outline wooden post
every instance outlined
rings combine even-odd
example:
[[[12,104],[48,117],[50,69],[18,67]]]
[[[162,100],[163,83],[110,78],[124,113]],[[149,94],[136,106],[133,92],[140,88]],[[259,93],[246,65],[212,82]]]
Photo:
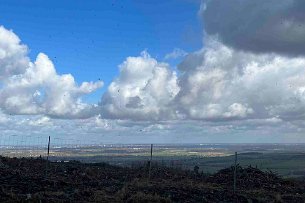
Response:
[[[48,138],[48,143],[47,156],[46,169],[46,177],[47,179],[48,171],[48,167],[49,157],[50,143],[50,135]]]
[[[50,144],[50,135],[48,138],[48,143],[47,156],[47,162],[49,160],[49,156]]]
[[[236,180],[237,166],[237,152],[235,152],[235,156],[234,171],[234,196],[236,193]]]
[[[2,162],[2,158],[0,158],[0,167],[3,167],[4,165]],[[0,141],[0,148],[1,146],[1,139]],[[4,144],[3,145],[4,147]],[[2,152],[2,149],[1,150]]]
[[[153,148],[153,144],[151,144],[150,158],[149,167],[149,181],[151,177],[151,172],[152,160]]]

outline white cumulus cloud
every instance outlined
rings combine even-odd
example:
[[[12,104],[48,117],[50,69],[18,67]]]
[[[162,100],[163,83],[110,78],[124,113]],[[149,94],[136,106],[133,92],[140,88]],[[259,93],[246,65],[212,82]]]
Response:
[[[178,110],[187,117],[195,119],[207,119],[250,118],[260,118],[277,117],[290,120],[304,118],[305,114],[304,104],[305,66],[305,57],[292,57],[284,56],[272,53],[258,54],[236,50],[225,45],[213,38],[206,38],[205,47],[199,51],[189,55],[185,61],[180,64],[179,68],[183,73],[179,80],[180,91],[175,99],[178,106]]]
[[[56,70],[52,62],[47,55],[40,53],[34,62],[31,62],[27,56],[27,50],[26,46],[21,44],[20,39],[11,31],[6,30],[4,27],[0,27],[0,79],[1,83],[0,94],[0,107],[3,112],[11,114],[27,114],[31,115],[40,114],[52,117],[61,118],[83,118],[95,115],[96,105],[90,105],[82,102],[81,97],[94,91],[102,86],[104,82],[83,82],[79,87],[71,74],[65,74],[61,75],[57,74]]]
[[[102,116],[108,118],[114,118],[136,120],[156,120],[171,119],[175,117],[175,113],[171,107],[171,103],[173,99],[179,91],[179,88],[177,82],[177,76],[175,72],[171,70],[168,64],[159,62],[152,58],[145,50],[139,57],[128,57],[125,62],[120,65],[120,74],[110,85],[107,91],[103,96],[100,104],[102,111]]]
[[[29,59],[27,55],[28,50],[26,46],[20,43],[21,42],[18,36],[13,33],[13,31],[5,29],[3,26],[0,26],[0,81],[4,80],[13,75],[22,73],[25,71],[29,64]]]

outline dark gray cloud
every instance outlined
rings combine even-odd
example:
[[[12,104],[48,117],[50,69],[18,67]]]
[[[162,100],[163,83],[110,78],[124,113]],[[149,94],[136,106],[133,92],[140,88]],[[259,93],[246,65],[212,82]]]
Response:
[[[200,13],[203,19],[205,31],[208,35],[218,35],[221,40],[226,44],[235,48],[257,52],[274,52],[291,55],[305,55],[305,0],[211,0],[203,3]]]

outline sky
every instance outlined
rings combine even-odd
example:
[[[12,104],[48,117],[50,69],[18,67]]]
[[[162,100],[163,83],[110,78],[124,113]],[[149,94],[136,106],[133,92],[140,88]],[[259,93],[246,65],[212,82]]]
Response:
[[[24,136],[36,143],[39,137],[53,136],[59,140],[63,139],[85,143],[296,143],[305,142],[304,130],[305,106],[305,4],[300,0],[225,0],[214,0],[124,1],[47,1],[3,0],[0,6],[0,136],[8,143]]]
[[[96,0],[85,2],[77,0],[51,1],[44,2],[37,0],[30,1],[6,0],[0,4],[0,24],[7,29],[12,29],[30,49],[29,56],[33,61],[40,52],[46,53],[55,65],[59,74],[69,73],[73,71],[73,75],[78,82],[102,79],[108,85],[118,73],[118,66],[128,56],[135,56],[146,50],[157,59],[163,60],[164,56],[177,48],[187,51],[192,51],[201,47],[201,25],[197,15],[199,1],[175,0],[155,3],[150,1],[105,0],[100,2]],[[91,103],[96,103],[105,89],[101,88],[92,96],[84,98]],[[174,59],[171,63],[178,63]]]

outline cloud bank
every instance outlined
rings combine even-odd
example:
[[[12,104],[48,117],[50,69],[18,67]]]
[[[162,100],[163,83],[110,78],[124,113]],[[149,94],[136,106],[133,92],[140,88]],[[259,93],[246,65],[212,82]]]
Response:
[[[146,56],[134,57],[132,63],[129,57],[121,66],[121,72],[117,79],[110,85],[100,104],[102,111],[102,116],[109,118],[139,120],[186,120],[221,121],[261,119],[293,121],[305,118],[304,92],[305,88],[305,59],[302,55],[304,50],[303,16],[302,11],[305,4],[298,0],[280,1],[251,1],[231,0],[227,1],[216,0],[212,1],[204,1],[201,6],[200,14],[203,19],[205,30],[202,49],[187,55],[183,62],[178,65],[178,73],[172,72],[168,64],[163,63],[166,68],[157,68],[155,64],[162,64],[149,57],[155,63],[149,63]],[[147,83],[163,80],[156,85],[146,89]],[[176,77],[165,77],[155,72],[165,72]],[[176,84],[172,88],[168,91],[169,84]],[[161,97],[164,102],[159,102]],[[122,90],[121,94],[117,90]],[[127,86],[129,90],[125,91]]]
[[[305,89],[305,58],[290,51],[289,45],[294,45],[295,41],[288,41],[283,38],[290,29],[283,29],[283,33],[276,31],[279,35],[274,42],[269,38],[274,30],[273,26],[264,26],[271,20],[276,27],[278,21],[290,19],[292,23],[301,23],[302,17],[296,10],[302,8],[302,4],[298,1],[280,1],[275,7],[272,1],[243,1],[235,0],[223,1],[216,0],[203,2],[200,11],[204,21],[206,34],[203,39],[203,48],[195,52],[188,54],[178,66],[178,72],[174,71],[170,65],[156,60],[145,51],[138,57],[129,57],[119,66],[120,72],[116,79],[110,84],[98,105],[89,105],[81,101],[82,96],[89,94],[102,86],[103,82],[84,82],[78,86],[71,74],[58,75],[52,62],[47,55],[40,53],[34,62],[29,60],[27,46],[23,45],[17,35],[0,26],[0,76],[1,80],[0,97],[0,107],[3,113],[17,115],[21,114],[34,115],[42,115],[54,118],[87,118],[100,115],[104,119],[117,119],[139,121],[195,120],[212,121],[220,121],[258,119],[269,119],[296,120],[303,119],[305,115],[304,93]],[[167,57],[174,57],[187,54],[178,48]],[[277,44],[284,43],[289,44],[288,49],[274,48],[273,43]],[[261,48],[242,47],[238,40],[245,40],[245,44],[252,44]],[[270,42],[262,45],[254,40],[265,40]],[[241,13],[242,17],[238,18],[234,13]],[[299,39],[291,35],[291,39]]]
[[[145,53],[138,57],[129,57],[120,67],[120,76],[111,83],[100,104],[102,117],[108,118],[138,120],[195,120],[218,121],[250,119],[271,119],[296,120],[305,118],[305,57],[290,57],[272,53],[257,54],[234,49],[220,42],[215,37],[205,38],[205,47],[198,51],[187,56],[185,60],[178,67],[179,75],[170,69],[168,64],[158,62]]]

